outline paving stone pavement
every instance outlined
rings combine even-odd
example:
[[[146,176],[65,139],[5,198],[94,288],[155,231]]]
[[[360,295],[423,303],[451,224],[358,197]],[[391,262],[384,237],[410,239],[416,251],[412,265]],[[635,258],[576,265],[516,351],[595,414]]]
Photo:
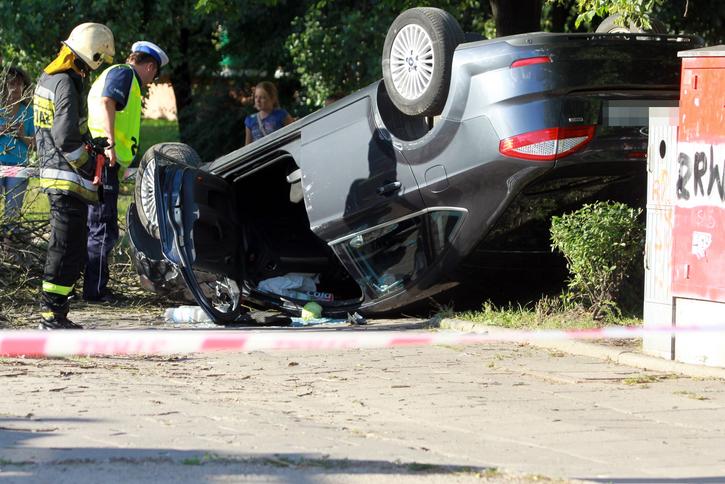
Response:
[[[320,352],[269,352],[200,354],[158,357],[77,358],[42,360],[0,358],[0,482],[530,482],[553,479],[630,483],[678,482],[725,483],[725,381],[717,379],[688,377],[619,365],[599,359],[525,345],[504,343],[462,347],[428,347]],[[395,328],[407,322],[385,322],[362,329]]]

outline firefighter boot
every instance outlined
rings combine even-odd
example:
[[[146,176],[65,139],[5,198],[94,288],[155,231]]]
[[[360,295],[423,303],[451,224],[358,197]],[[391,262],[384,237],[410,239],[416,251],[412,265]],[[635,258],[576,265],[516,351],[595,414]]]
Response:
[[[64,296],[60,296],[53,294],[42,292],[42,299],[40,312],[41,320],[38,329],[45,329],[49,330],[60,329],[83,329],[81,325],[74,323],[67,318],[68,309],[68,298]]]
[[[75,323],[68,319],[66,315],[53,313],[52,311],[44,312],[41,312],[41,320],[38,329],[48,330],[65,329],[84,329],[81,325]]]

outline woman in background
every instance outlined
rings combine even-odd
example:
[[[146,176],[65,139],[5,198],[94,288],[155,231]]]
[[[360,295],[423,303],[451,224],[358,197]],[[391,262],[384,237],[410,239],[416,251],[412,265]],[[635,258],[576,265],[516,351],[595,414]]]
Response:
[[[28,152],[34,141],[33,110],[24,94],[28,92],[30,85],[29,78],[20,68],[10,67],[5,74],[5,81],[0,88],[0,195],[4,195],[4,216],[2,221],[6,223],[16,220],[20,217],[24,196],[28,183],[27,174],[23,172],[28,162]]]
[[[258,112],[254,114],[247,116],[245,120],[245,145],[257,140],[293,122],[294,120],[287,111],[279,107],[278,96],[277,90],[274,84],[267,81],[263,81],[256,85],[254,91],[254,105]]]

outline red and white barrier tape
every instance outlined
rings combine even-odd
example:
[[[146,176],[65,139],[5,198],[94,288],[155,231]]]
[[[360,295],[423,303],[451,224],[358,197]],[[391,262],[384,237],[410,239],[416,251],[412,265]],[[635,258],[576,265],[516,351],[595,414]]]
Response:
[[[5,177],[30,178],[34,178],[38,176],[39,172],[38,168],[19,165],[15,166],[11,165],[0,165],[0,177]],[[124,170],[123,180],[127,180],[135,176],[138,168],[128,168]]]
[[[222,351],[248,352],[258,350],[328,350],[370,348],[389,348],[407,346],[452,345],[467,345],[491,342],[525,342],[559,340],[615,339],[637,338],[649,334],[668,334],[725,332],[725,325],[714,326],[666,327],[647,328],[639,327],[609,327],[596,329],[527,331],[505,330],[493,330],[486,333],[383,331],[368,330],[358,331],[253,331],[225,330],[207,331],[185,330],[76,330],[54,331],[0,331],[0,356],[16,357],[20,356],[35,357],[100,356],[141,354],[148,355],[160,355]]]
[[[33,167],[29,167],[21,165],[0,165],[0,177],[7,177],[26,178],[37,177],[38,173],[38,169]]]

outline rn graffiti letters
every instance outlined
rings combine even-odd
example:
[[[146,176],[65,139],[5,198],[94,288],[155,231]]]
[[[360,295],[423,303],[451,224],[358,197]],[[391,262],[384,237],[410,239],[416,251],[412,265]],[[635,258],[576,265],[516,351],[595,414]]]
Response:
[[[717,161],[714,148],[712,144],[707,151],[695,151],[692,156],[686,152],[680,152],[678,158],[678,176],[676,188],[677,198],[681,200],[700,199],[708,199],[715,201],[725,202],[725,158],[721,157]]]

